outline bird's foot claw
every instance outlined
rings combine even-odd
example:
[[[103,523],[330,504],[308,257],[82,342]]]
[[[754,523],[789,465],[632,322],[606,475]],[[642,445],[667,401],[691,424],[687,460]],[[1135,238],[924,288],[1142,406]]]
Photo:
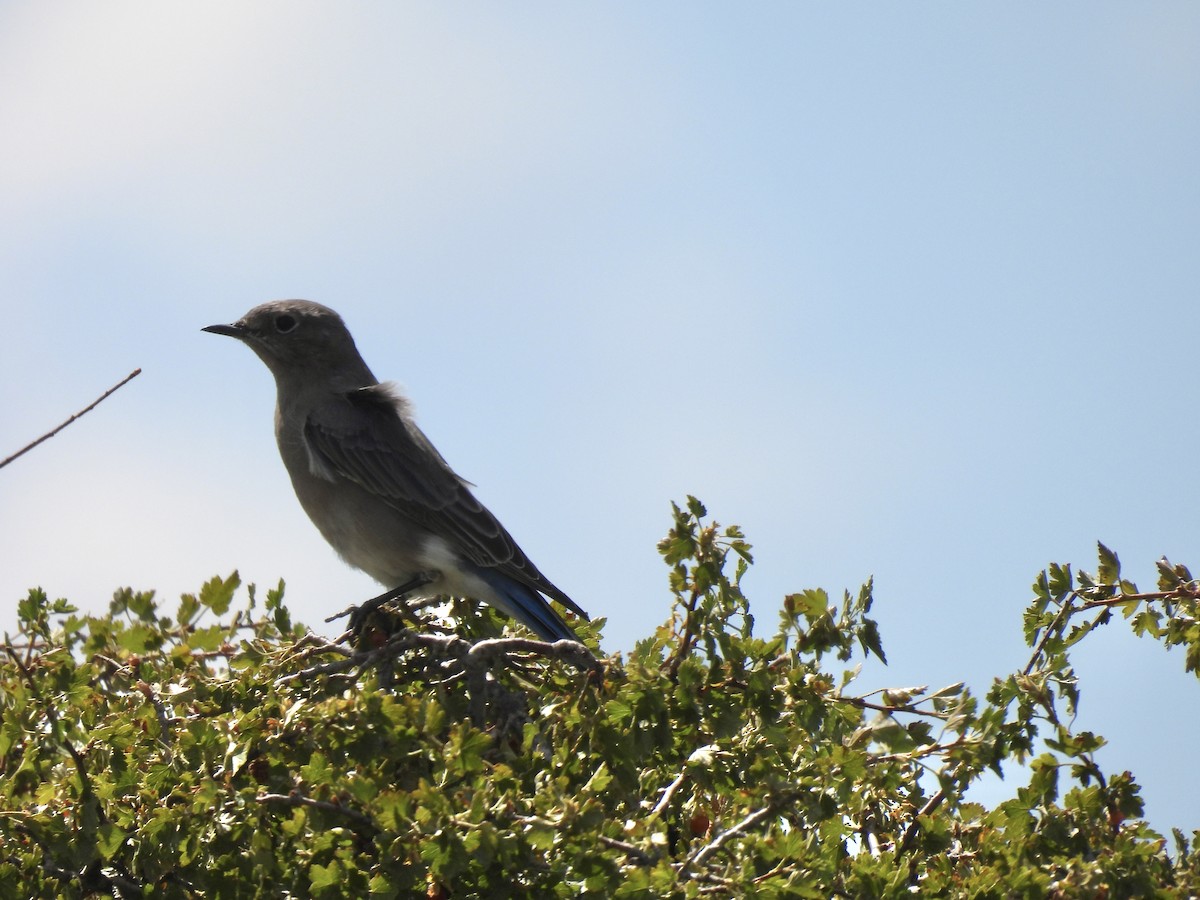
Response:
[[[349,615],[347,632],[358,639],[362,637],[373,613],[394,600],[401,600],[408,594],[433,582],[440,574],[436,572],[419,572],[403,584],[357,605],[353,605],[325,621],[332,621]]]

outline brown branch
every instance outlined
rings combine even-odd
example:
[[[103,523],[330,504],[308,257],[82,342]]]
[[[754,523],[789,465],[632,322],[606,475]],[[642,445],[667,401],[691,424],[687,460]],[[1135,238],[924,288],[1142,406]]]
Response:
[[[675,793],[682,785],[685,781],[687,776],[687,772],[685,768],[664,790],[658,802],[652,810],[650,814],[651,818],[659,816],[667,809]]]
[[[685,874],[692,866],[702,864],[729,840],[743,834],[759,822],[775,814],[782,803],[776,801],[748,815],[735,825],[723,832],[684,862],[679,870],[680,875]]]
[[[351,653],[339,659],[315,665],[298,672],[281,677],[278,681],[306,680],[317,675],[340,674],[353,669],[364,669],[371,665],[418,647],[434,650],[453,658],[467,669],[475,670],[498,658],[505,658],[512,653],[527,652],[573,664],[578,669],[599,672],[603,671],[601,664],[582,643],[565,639],[549,642],[526,638],[502,638],[486,639],[473,644],[458,636],[416,632],[405,629],[378,648]],[[315,649],[341,653],[346,652],[334,645],[327,645]]]
[[[141,369],[137,368],[121,381],[106,391],[88,406],[72,415],[65,421],[49,432],[43,435],[0,462],[0,468],[2,468],[58,433],[79,418],[93,409],[100,403],[141,373]]]
[[[550,642],[526,638],[493,638],[482,640],[470,646],[467,655],[467,660],[474,663],[492,661],[493,659],[506,657],[513,652],[527,652],[571,663],[578,669],[590,671],[594,673],[603,674],[603,667],[582,642],[566,639]],[[429,637],[440,643],[444,641],[443,636],[428,635],[422,637]],[[466,643],[459,637],[455,641]]]
[[[1022,671],[1022,675],[1029,675],[1052,635],[1070,619],[1071,613],[1079,607],[1072,607],[1069,601],[1061,607],[1049,624],[1045,626],[1044,632],[1028,662]]]
[[[896,851],[897,861],[909,849],[915,840],[919,829],[919,818],[924,815],[928,815],[935,811],[947,797],[947,791],[943,788],[931,796],[917,813],[906,830]]]
[[[946,721],[952,717],[952,713],[933,710],[924,710],[912,704],[902,704],[898,705],[880,704],[869,701],[862,697],[852,696],[841,696],[832,699],[836,701],[848,703],[859,708],[868,709],[889,714],[904,713]],[[933,698],[925,698],[922,702]]]
[[[780,875],[793,870],[793,865],[788,861],[780,861],[775,867],[763,874],[753,879],[751,883],[757,885],[765,882]]]
[[[263,793],[256,796],[255,800],[262,803],[275,803],[292,807],[309,807],[342,816],[361,826],[377,831],[381,830],[370,817],[358,811],[340,804],[314,799],[297,792],[286,794]]]
[[[597,836],[597,840],[604,846],[619,850],[636,860],[639,865],[651,865],[656,859],[639,847],[631,843],[612,838],[602,834]],[[515,824],[527,826],[534,825],[545,828],[557,830],[561,829],[561,823],[541,816],[526,816],[518,815],[511,818]],[[467,828],[478,827],[472,823],[458,822],[461,827]]]
[[[1077,609],[1083,610],[1101,607],[1110,607],[1129,602],[1164,600],[1176,600],[1197,599],[1198,593],[1195,583],[1188,583],[1172,590],[1119,595],[1115,597],[1085,601]]]
[[[979,744],[979,738],[968,738],[961,735],[950,742],[928,744],[907,752],[881,754],[871,758],[871,763],[892,762],[916,762],[927,757],[940,755],[970,744]]]
[[[598,841],[604,846],[621,851],[638,862],[639,865],[648,866],[653,864],[654,858],[635,845],[603,835],[598,835]]]
[[[664,665],[668,677],[672,682],[676,682],[678,678],[678,671],[684,659],[690,652],[695,636],[695,627],[696,609],[700,595],[699,588],[694,586],[690,598],[686,605],[686,614],[684,624],[684,631],[679,644]]]
[[[1059,610],[1052,621],[1047,625],[1028,663],[1023,670],[1023,674],[1029,675],[1050,638],[1066,623],[1074,613],[1095,609],[1100,609],[1106,612],[1109,608],[1131,602],[1144,602],[1174,600],[1197,600],[1200,590],[1194,581],[1171,590],[1118,595],[1114,597],[1099,599],[1085,600],[1079,591],[1071,591],[1071,597],[1084,601],[1077,606],[1073,606],[1069,600]]]

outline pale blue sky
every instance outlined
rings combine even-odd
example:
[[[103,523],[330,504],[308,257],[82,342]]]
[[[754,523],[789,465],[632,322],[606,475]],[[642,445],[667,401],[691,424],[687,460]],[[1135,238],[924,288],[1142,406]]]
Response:
[[[355,4],[206,2],[0,5],[0,298],[5,320],[0,456],[46,430],[138,365],[145,373],[94,413],[0,474],[0,617],[33,584],[97,610],[119,584],[177,594],[232,568],[260,584],[286,577],[293,608],[310,624],[375,590],[328,551],[297,506],[272,443],[272,380],[250,352],[198,330],[277,296],[314,298],[341,311],[375,373],[408,389],[425,430],[553,580],[608,625],[608,646],[626,650],[667,615],[666,573],[655,552],[672,500],[697,493],[720,520],[744,525],[759,561],[746,583],[765,629],[786,592],[821,585],[837,595],[873,574],[890,670],[867,672],[864,687],[968,680],[977,690],[1025,663],[1019,620],[1033,576],[1051,559],[1092,568],[1097,538],[1113,547],[1145,588],[1161,553],[1200,567],[1194,351],[1200,320],[1200,6],[1184,2],[1027,4]],[[1197,686],[1182,660],[1115,627],[1078,655],[1085,700],[1078,725],[1109,737],[1104,764],[1139,775],[1155,825],[1197,828]]]

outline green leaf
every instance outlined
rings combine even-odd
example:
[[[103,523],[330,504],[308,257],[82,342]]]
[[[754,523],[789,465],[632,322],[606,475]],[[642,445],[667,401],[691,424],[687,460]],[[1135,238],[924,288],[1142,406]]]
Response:
[[[392,881],[386,876],[382,874],[376,874],[369,880],[369,892],[372,897],[389,898],[395,898],[400,896],[399,888],[393,885]]]
[[[872,653],[882,662],[886,665],[887,661],[882,645],[881,638],[876,621],[869,619],[864,619],[859,634],[859,639],[864,651]]]
[[[191,594],[182,594],[177,613],[176,620],[181,626],[191,625],[200,612],[200,605],[195,596]]]
[[[612,776],[608,770],[607,764],[602,763],[584,786],[583,790],[596,793],[603,792],[612,780]]]
[[[323,786],[331,783],[334,779],[334,772],[323,752],[317,751],[312,754],[307,764],[301,766],[300,773],[307,784]]]
[[[1099,559],[1098,578],[1100,583],[1106,585],[1116,585],[1120,578],[1120,563],[1117,555],[1102,543],[1097,542]]]
[[[112,858],[120,848],[128,833],[111,823],[105,823],[98,826],[96,839],[97,843],[97,848],[102,859],[108,860]]]
[[[1048,585],[1050,591],[1054,597],[1059,598],[1074,590],[1074,580],[1071,566],[1052,563],[1049,568]]]
[[[156,617],[156,607],[154,601],[154,592],[133,592],[127,590],[125,601],[127,609],[145,622],[153,622]]]
[[[199,603],[210,609],[217,615],[223,615],[228,611],[235,593],[241,582],[238,574],[235,570],[227,579],[215,577],[206,582],[202,587],[199,594]]]
[[[314,864],[309,869],[310,888],[315,892],[337,887],[340,883],[342,868],[335,859],[326,866]]]
[[[187,646],[195,650],[208,651],[213,651],[225,643],[228,637],[228,631],[225,626],[218,624],[206,628],[198,629],[189,634],[187,638]]]
[[[132,654],[142,654],[155,644],[156,632],[148,626],[141,624],[134,624],[118,636],[117,645]]]

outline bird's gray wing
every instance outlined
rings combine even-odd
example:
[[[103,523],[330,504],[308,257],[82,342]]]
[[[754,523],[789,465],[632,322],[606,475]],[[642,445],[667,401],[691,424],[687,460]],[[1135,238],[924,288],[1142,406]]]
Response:
[[[356,389],[312,410],[306,422],[303,434],[310,450],[324,466],[380,497],[405,516],[441,538],[466,559],[484,568],[495,570],[557,600],[586,619],[586,614],[564,593],[541,574],[491,512],[472,495],[468,484],[454,472],[409,416],[406,401],[385,384]]]

